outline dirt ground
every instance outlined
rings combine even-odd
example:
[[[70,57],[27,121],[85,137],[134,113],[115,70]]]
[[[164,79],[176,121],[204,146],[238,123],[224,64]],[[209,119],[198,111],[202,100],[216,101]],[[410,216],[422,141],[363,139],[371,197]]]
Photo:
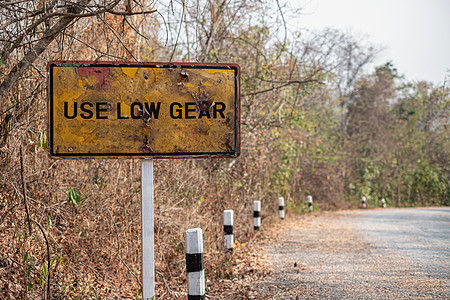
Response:
[[[222,293],[212,293],[219,296],[206,296],[211,299],[450,299],[449,274],[445,272],[437,277],[425,271],[409,257],[376,244],[359,229],[358,217],[367,212],[359,211],[343,211],[339,212],[314,213],[298,216],[291,215],[277,225],[256,235],[253,242],[240,252],[236,252],[235,267],[240,278],[222,282]]]

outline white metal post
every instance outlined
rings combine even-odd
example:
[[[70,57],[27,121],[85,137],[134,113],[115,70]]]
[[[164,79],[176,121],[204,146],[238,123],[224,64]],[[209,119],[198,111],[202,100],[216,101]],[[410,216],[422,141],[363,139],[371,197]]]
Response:
[[[278,198],[279,202],[279,216],[282,220],[283,219],[285,218],[284,203],[284,197],[280,197]]]
[[[155,297],[155,278],[154,255],[154,197],[153,174],[153,159],[143,159],[141,165],[141,206],[142,246],[142,283],[143,289],[142,294],[144,300],[151,299]]]
[[[261,202],[259,201],[254,201],[253,204],[253,220],[254,228],[255,230],[259,230],[261,225],[261,219],[260,215],[261,207]]]
[[[228,251],[232,251],[233,249],[232,247],[234,243],[233,224],[233,210],[224,210],[224,246]]]
[[[190,229],[185,232],[186,248],[187,279],[188,291],[188,300],[201,300],[205,299],[205,279],[203,261],[203,249],[202,228],[193,228],[195,229]]]
[[[308,195],[307,198],[308,205],[309,209],[309,212],[312,212],[313,208],[312,203],[312,196]]]

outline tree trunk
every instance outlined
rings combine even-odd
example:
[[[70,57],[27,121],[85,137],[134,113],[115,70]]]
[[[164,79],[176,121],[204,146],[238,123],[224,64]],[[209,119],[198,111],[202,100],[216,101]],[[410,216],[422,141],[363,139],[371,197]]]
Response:
[[[35,46],[27,52],[19,63],[15,66],[12,69],[0,85],[0,103],[9,95],[10,91],[16,82],[35,61],[48,47],[53,40],[65,29],[69,26],[71,22],[78,17],[73,16],[62,17],[56,24],[45,31],[43,36]],[[77,14],[82,13],[85,7],[91,0],[80,0],[73,8],[72,13]]]

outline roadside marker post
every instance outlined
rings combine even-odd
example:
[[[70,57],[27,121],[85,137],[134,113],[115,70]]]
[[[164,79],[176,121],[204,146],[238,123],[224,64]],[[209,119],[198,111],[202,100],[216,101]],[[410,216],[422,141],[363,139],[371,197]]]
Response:
[[[382,205],[383,206],[381,207],[386,208],[386,203],[385,198],[383,198],[381,199]]]
[[[224,221],[224,246],[228,251],[232,252],[233,250],[234,239],[233,228],[233,210],[224,210],[223,223]]]
[[[284,197],[280,197],[278,198],[279,202],[279,216],[282,220],[283,219],[285,218],[284,203]]]
[[[48,63],[48,153],[53,158],[89,159],[108,158],[142,158],[141,165],[142,281],[142,299],[155,299],[154,231],[154,203],[153,158],[237,158],[240,153],[240,68],[238,64],[168,63],[145,63],[94,61],[53,61]]]
[[[362,204],[363,208],[366,208],[367,207],[366,198],[365,196],[362,196]]]
[[[201,300],[205,299],[205,279],[203,259],[203,247],[202,228],[193,228],[195,229],[190,229],[185,232],[186,248],[186,261],[188,293],[188,300]]]
[[[307,196],[307,200],[308,204],[309,212],[312,212],[313,211],[313,207],[312,203],[313,199],[312,201],[312,196],[308,195],[310,196]]]
[[[261,201],[254,201],[253,204],[253,218],[254,230],[260,230],[261,222],[260,212],[261,210]]]

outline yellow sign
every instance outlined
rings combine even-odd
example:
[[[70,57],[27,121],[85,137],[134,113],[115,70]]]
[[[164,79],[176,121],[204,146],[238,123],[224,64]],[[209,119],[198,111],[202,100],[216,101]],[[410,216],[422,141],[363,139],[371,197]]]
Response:
[[[172,64],[96,62],[50,62],[49,67],[49,150],[51,156],[72,158],[83,157],[164,157],[182,156],[237,157],[239,153],[239,133],[240,101],[239,96],[240,70],[237,64],[206,64],[176,63]]]

